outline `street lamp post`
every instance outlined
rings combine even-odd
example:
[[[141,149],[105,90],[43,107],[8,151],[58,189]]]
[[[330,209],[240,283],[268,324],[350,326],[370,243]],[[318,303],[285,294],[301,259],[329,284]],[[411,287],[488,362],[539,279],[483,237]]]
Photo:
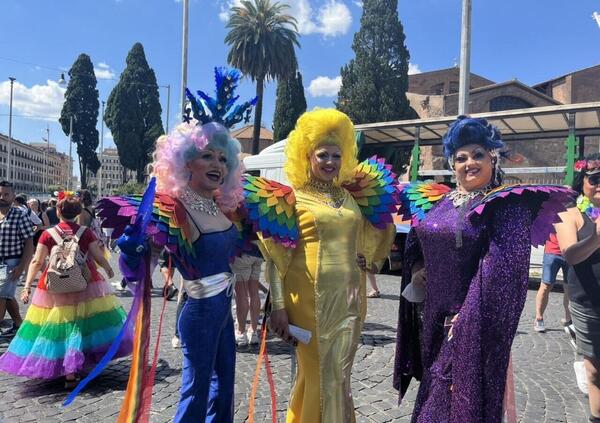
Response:
[[[169,131],[169,122],[170,102],[171,88],[170,84],[168,84],[166,85],[167,91],[167,101],[166,120],[166,132],[168,135]]]
[[[105,101],[101,101],[101,127],[100,150],[100,165],[98,179],[98,198],[102,198],[103,176],[103,144],[104,122],[104,113]]]
[[[465,115],[469,113],[469,109],[470,73],[471,34],[471,0],[463,0],[462,5],[462,17],[461,40],[460,65],[459,80],[458,114],[461,115]]]
[[[48,169],[48,164],[49,146],[50,132],[49,125],[47,125],[46,132],[47,135],[46,140],[46,148],[44,152],[44,162],[43,189],[45,194],[47,193],[48,189],[47,189],[49,184]]]
[[[10,83],[10,90],[9,113],[9,130],[7,146],[7,176],[5,180],[12,181],[11,172],[11,165],[12,131],[12,120],[13,98],[13,85],[16,78],[12,77],[9,77]]]
[[[181,76],[182,74],[181,83],[181,116],[185,115],[186,94],[187,80],[187,71],[188,49],[188,22],[189,0],[183,0],[183,12],[182,35],[182,63]]]

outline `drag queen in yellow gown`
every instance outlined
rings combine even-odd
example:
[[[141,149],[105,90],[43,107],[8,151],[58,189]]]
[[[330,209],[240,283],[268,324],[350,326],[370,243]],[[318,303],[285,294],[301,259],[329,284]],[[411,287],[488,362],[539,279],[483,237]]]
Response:
[[[355,422],[351,389],[351,371],[363,321],[366,315],[365,276],[358,264],[372,271],[388,254],[395,232],[390,213],[394,211],[397,200],[396,178],[387,165],[375,157],[358,164],[354,128],[349,118],[337,110],[321,109],[302,114],[287,141],[285,171],[292,188],[265,179],[249,177],[246,184],[246,195],[251,217],[255,218],[262,249],[267,262],[267,277],[270,283],[272,308],[270,326],[283,339],[296,343],[298,368],[289,403],[286,421],[307,423],[328,422]],[[297,342],[289,334],[288,323],[310,331],[312,336],[308,344]]]

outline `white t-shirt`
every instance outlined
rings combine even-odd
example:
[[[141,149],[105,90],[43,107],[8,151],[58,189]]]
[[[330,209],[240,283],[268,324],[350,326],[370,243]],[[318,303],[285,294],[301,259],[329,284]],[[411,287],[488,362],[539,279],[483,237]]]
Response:
[[[42,220],[38,217],[36,213],[35,213],[30,209],[25,206],[19,206],[21,209],[25,211],[30,220],[34,226],[39,226],[43,225],[43,224]]]

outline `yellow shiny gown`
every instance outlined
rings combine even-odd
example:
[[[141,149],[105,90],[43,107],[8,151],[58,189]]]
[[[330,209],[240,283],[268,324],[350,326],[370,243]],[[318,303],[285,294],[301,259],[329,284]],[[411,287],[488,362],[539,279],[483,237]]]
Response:
[[[364,219],[357,204],[349,193],[345,191],[345,200],[341,207],[336,209],[320,202],[308,192],[296,190],[296,211],[300,233],[299,245],[293,250],[287,249],[267,239],[263,241],[263,248],[269,265],[275,265],[267,272],[272,284],[275,278],[282,282],[281,295],[290,323],[313,332],[309,345],[299,343],[296,350],[298,361],[297,373],[289,403],[286,421],[307,423],[330,422],[355,422],[351,389],[351,370],[359,339],[362,322],[366,313],[365,279],[356,263],[357,252],[364,253],[369,263],[387,256],[394,235],[393,224],[386,230],[376,230]]]

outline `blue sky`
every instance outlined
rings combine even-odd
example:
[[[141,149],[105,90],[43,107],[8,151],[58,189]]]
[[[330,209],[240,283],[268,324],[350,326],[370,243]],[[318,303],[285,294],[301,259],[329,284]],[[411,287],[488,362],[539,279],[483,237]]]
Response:
[[[54,117],[60,113],[63,91],[57,84],[62,69],[68,70],[80,53],[89,54],[97,70],[100,99],[106,100],[125,64],[125,58],[132,45],[139,40],[144,46],[147,58],[156,73],[159,85],[172,85],[170,127],[177,123],[180,98],[182,2],[174,0],[2,0],[2,36],[0,40],[0,132],[8,134],[8,76],[17,77],[13,106],[13,137],[26,142],[39,142],[49,125],[51,142],[56,143],[61,151],[68,151],[68,141]],[[497,82],[516,78],[530,85],[579,69],[600,64],[600,25],[592,17],[593,12],[600,12],[600,0],[505,0],[501,1],[473,0],[472,71]],[[300,69],[303,75],[308,107],[332,106],[339,81],[339,69],[353,57],[351,46],[354,32],[358,31],[362,9],[359,0],[283,0],[291,5],[291,13],[299,19],[301,48],[297,52]],[[399,17],[403,24],[410,53],[412,72],[427,71],[450,67],[459,58],[461,0],[399,0]],[[190,0],[190,14],[188,86],[193,89],[213,90],[212,67],[225,64],[228,50],[224,42],[227,11],[237,0]],[[274,109],[276,83],[270,83],[266,88],[263,122],[270,128]],[[239,88],[242,98],[253,97],[255,87],[246,79]],[[164,121],[166,109],[166,89],[160,89]],[[104,146],[114,145],[110,135],[105,129]]]

